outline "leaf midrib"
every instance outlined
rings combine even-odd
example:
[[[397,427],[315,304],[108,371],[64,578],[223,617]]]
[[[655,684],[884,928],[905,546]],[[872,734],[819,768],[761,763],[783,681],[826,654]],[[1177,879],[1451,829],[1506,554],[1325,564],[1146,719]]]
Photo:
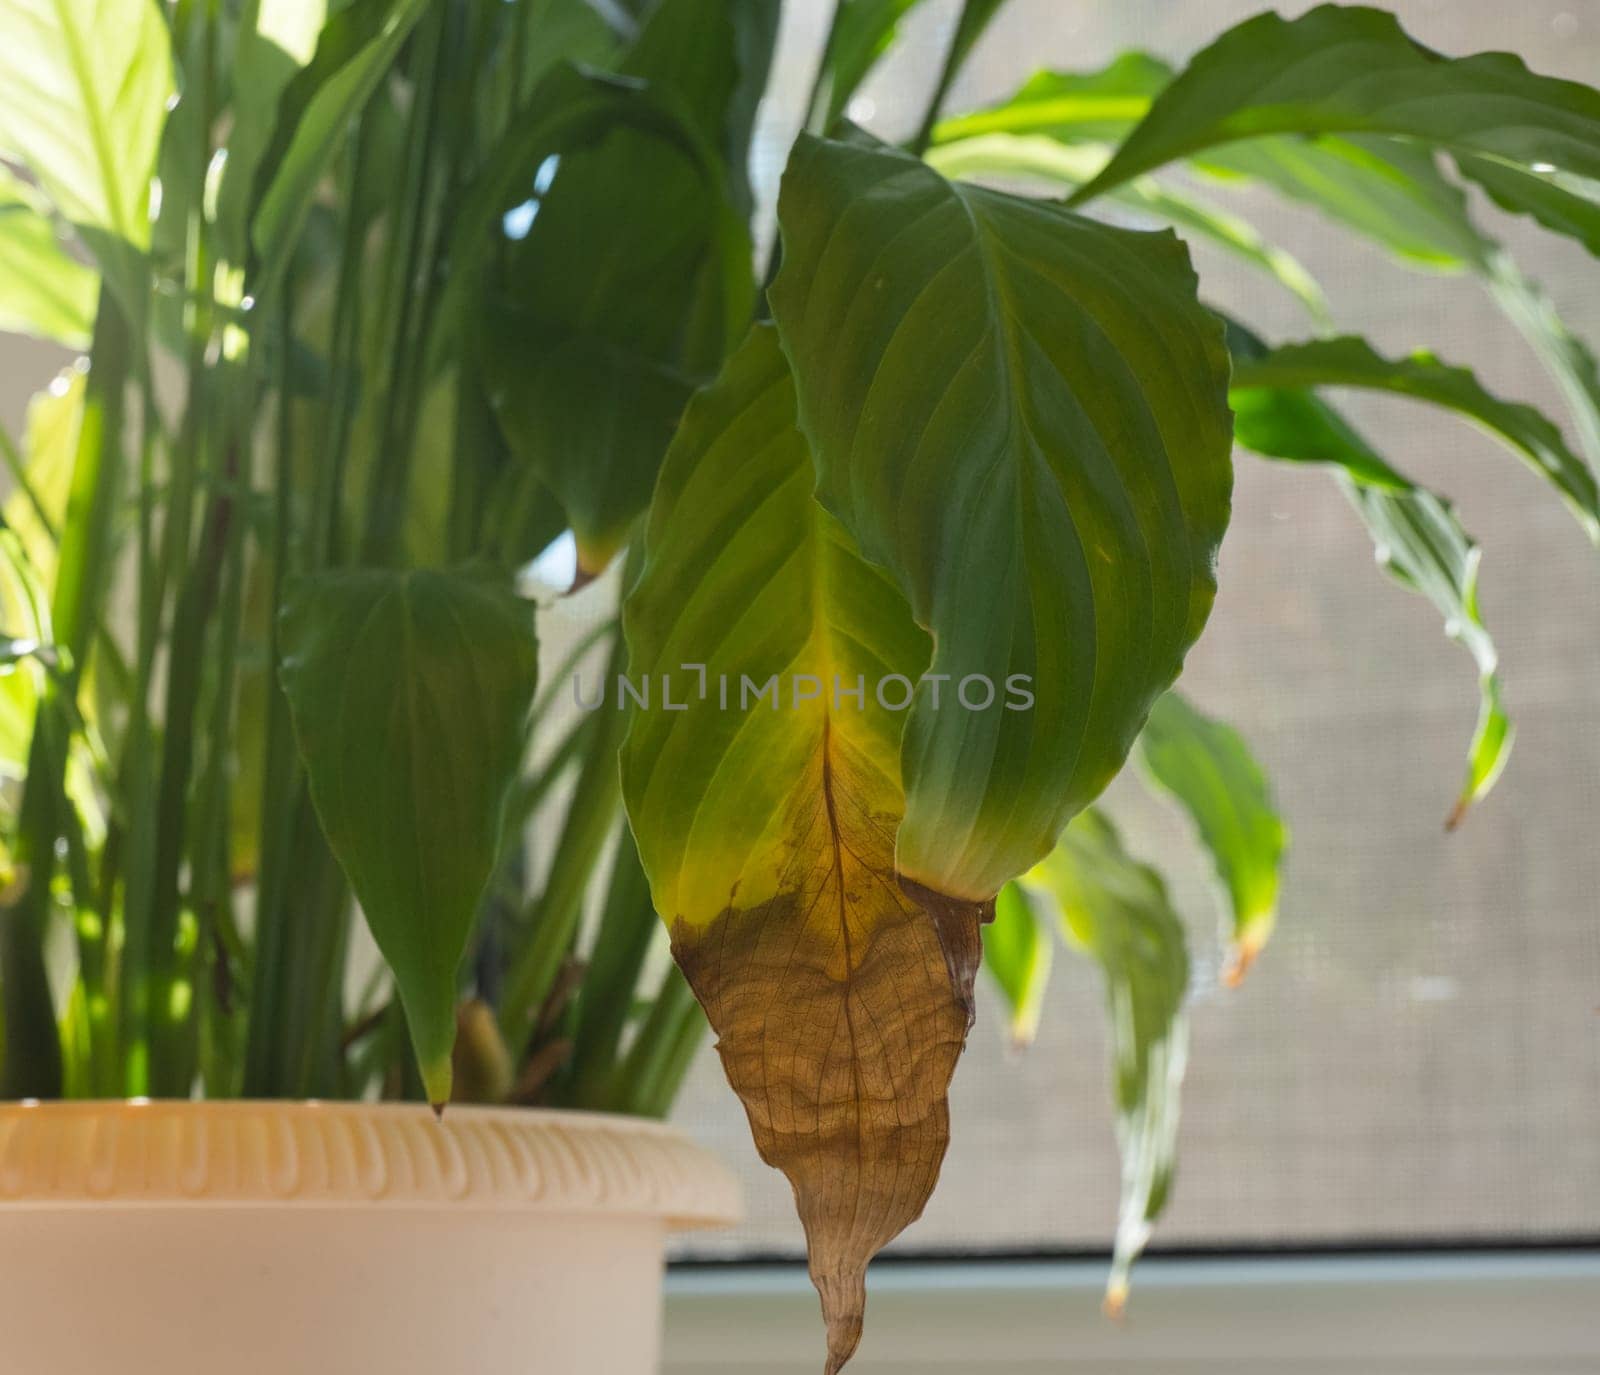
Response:
[[[133,242],[122,203],[120,189],[113,174],[114,162],[106,136],[105,115],[95,97],[95,85],[90,76],[81,39],[72,20],[67,0],[51,0],[63,35],[63,44],[83,102],[90,139],[100,171],[109,224],[121,237]]]

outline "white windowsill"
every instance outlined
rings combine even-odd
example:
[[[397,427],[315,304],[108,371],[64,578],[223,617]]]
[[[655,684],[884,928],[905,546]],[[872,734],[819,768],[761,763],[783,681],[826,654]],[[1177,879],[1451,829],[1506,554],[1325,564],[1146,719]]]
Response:
[[[867,1335],[848,1375],[902,1375],[943,1370],[1002,1375],[1091,1370],[1121,1375],[1447,1375],[1600,1375],[1600,1252],[1525,1252],[1219,1259],[1152,1259],[1137,1268],[1127,1320],[1119,1327],[1099,1314],[1104,1264],[1086,1261],[904,1263],[877,1267],[870,1278]],[[747,1375],[816,1375],[821,1368],[821,1330],[816,1301],[801,1266],[678,1269],[667,1277],[664,1375],[740,1370]]]

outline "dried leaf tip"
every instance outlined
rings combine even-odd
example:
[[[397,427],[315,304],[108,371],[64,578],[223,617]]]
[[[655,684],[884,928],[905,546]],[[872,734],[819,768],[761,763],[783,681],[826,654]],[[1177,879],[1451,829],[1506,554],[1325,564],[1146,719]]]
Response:
[[[1260,934],[1249,934],[1234,942],[1229,952],[1228,960],[1221,974],[1222,984],[1231,989],[1238,989],[1265,946],[1266,937]]]
[[[824,1375],[837,1375],[857,1351],[863,1331],[865,1302],[865,1270],[857,1270],[852,1273],[837,1273],[826,1277],[813,1274],[813,1280],[820,1296],[827,1332],[828,1353]]]
[[[1107,1319],[1120,1323],[1125,1319],[1129,1288],[1126,1278],[1113,1278],[1108,1284],[1102,1303],[1102,1310]]]
[[[442,1122],[447,1104],[446,1102],[435,1102],[430,1105],[437,1121]]]

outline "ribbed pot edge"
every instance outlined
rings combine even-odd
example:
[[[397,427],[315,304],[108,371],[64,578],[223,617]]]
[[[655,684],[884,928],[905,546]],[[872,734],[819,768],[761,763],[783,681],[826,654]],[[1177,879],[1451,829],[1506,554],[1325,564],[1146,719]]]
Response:
[[[0,1104],[0,1207],[169,1206],[400,1207],[642,1215],[661,1218],[674,1229],[726,1226],[738,1220],[742,1210],[737,1182],[721,1161],[676,1129],[655,1121],[604,1114],[536,1109],[452,1106],[440,1121],[423,1105],[314,1102],[129,1100]]]

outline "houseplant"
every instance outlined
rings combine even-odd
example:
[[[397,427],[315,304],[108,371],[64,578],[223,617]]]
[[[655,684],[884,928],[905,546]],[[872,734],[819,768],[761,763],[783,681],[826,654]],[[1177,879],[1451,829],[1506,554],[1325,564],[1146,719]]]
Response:
[[[1512,738],[1475,592],[1478,553],[1443,499],[1414,485],[1322,399],[1320,387],[1375,388],[1457,411],[1500,437],[1597,533],[1600,384],[1591,355],[1469,214],[1463,182],[1600,252],[1600,95],[1494,55],[1450,61],[1415,44],[1381,11],[1334,7],[1232,29],[1178,74],[1139,54],[1089,74],[1041,74],[1000,106],[942,120],[943,95],[1000,4],[967,0],[915,137],[893,148],[847,126],[847,102],[911,5],[850,0],[838,6],[779,202],[776,273],[754,269],[747,153],[778,25],[776,0],[661,0],[656,6],[360,0],[347,4],[27,0],[8,17],[0,56],[6,322],[89,352],[40,398],[18,443],[4,539],[7,889],[0,952],[8,1097],[396,1098],[665,1111],[710,1019],[763,1154],[794,1182],[837,1370],[859,1338],[865,1261],[921,1210],[944,1154],[946,1089],[969,1024],[980,949],[1026,1032],[1057,924],[1105,967],[1118,1041],[1115,1087],[1125,1168],[1112,1302],[1170,1187],[1188,957],[1164,887],[1090,804],[1130,754],[1191,812],[1219,867],[1240,974],[1269,935],[1284,831],[1242,739],[1167,691],[1206,617],[1228,511],[1231,447],[1332,470],[1397,577],[1434,601],[1478,664],[1483,709],[1453,821],[1494,783]],[[1387,360],[1358,339],[1325,337],[1322,294],[1295,260],[1166,170],[1269,186],[1419,266],[1476,273],[1562,383],[1576,436],[1427,354]],[[570,528],[582,583],[616,566],[626,608],[537,685],[536,610],[509,574]],[[1272,346],[1206,308],[1179,240],[1120,227],[1128,215],[1222,243],[1301,298],[1311,340]],[[582,666],[603,695],[528,763],[526,744]],[[368,989],[346,996],[356,906],[384,955]],[[548,864],[516,839],[556,799]],[[650,958],[659,911],[684,975]]]

